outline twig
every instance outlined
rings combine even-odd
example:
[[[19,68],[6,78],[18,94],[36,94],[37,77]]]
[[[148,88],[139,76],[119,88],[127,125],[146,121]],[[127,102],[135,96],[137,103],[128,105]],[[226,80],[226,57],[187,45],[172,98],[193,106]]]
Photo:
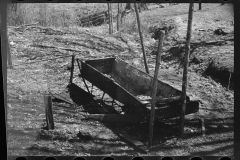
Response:
[[[7,66],[7,68],[11,67],[12,66],[17,66],[30,64],[35,63],[41,62],[45,61],[52,60],[60,58],[69,57],[73,55],[66,55],[68,56],[63,56],[50,59],[46,59],[32,62],[24,63],[15,65]]]
[[[114,33],[113,34],[113,35],[118,33],[122,31],[124,28],[123,28],[119,30]]]
[[[16,27],[14,26],[7,26],[12,28],[15,29],[19,29],[19,28],[33,25],[37,25],[38,23],[37,21],[36,23],[30,24],[24,24]]]
[[[83,51],[69,48],[57,47],[53,46],[43,45],[39,44],[41,45],[37,44],[33,44],[35,45],[31,45],[29,46],[37,47],[41,47],[45,48],[43,47],[48,48],[52,48],[65,50],[70,51],[79,52],[83,52]]]

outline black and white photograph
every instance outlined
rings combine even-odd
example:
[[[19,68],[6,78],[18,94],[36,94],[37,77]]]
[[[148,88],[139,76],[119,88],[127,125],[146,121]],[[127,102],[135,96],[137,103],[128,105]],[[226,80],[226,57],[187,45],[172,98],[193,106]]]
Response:
[[[7,156],[109,156],[141,156],[157,156],[161,157],[181,156],[200,157],[209,156],[232,157],[234,153],[234,3],[109,3],[103,3],[9,3],[5,4],[6,15],[1,14],[1,45],[6,47],[6,101],[5,105]]]

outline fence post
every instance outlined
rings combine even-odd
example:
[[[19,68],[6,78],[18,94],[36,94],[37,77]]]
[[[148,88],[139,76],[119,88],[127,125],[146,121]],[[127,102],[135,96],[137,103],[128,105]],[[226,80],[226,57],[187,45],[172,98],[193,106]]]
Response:
[[[54,123],[52,109],[52,100],[51,96],[47,94],[48,95],[44,95],[44,100],[45,110],[46,116],[47,130],[52,129],[54,129]]]

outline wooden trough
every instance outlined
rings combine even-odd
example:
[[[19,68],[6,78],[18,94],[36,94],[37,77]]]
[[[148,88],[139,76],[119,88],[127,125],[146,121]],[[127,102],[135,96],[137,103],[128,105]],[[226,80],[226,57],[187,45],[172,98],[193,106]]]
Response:
[[[115,100],[120,102],[125,105],[126,111],[124,114],[119,116],[129,116],[134,117],[142,121],[150,120],[149,119],[151,111],[151,97],[152,85],[153,77],[146,73],[132,66],[125,62],[121,59],[117,57],[118,58],[110,58],[90,60],[82,61],[78,59],[77,60],[80,65],[80,69],[81,73],[80,75],[83,79],[88,81],[101,90],[106,93]],[[181,111],[181,107],[180,100],[181,91],[173,86],[158,80],[157,97],[157,101],[155,111],[155,120],[160,119],[172,118],[175,117],[180,116]],[[187,95],[186,100],[187,101],[185,114],[189,114],[197,112],[199,109],[199,103],[198,99],[191,97]]]

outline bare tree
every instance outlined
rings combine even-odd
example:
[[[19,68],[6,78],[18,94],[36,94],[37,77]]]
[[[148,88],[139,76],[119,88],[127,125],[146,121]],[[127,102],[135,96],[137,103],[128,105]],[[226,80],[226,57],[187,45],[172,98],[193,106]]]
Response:
[[[135,2],[134,5],[137,19],[139,34],[141,42],[142,49],[143,53],[144,61],[146,71],[149,75],[149,70],[147,64],[147,60],[144,48],[143,39],[141,29],[141,25],[139,24],[141,24],[138,11],[136,4]]]
[[[47,4],[39,4],[39,24],[42,26],[47,26]]]
[[[120,27],[120,22],[121,8],[119,2],[118,4],[118,8],[117,21],[117,31],[119,31]]]
[[[112,12],[111,3],[107,3],[108,7],[109,23],[109,34],[112,34],[113,32],[112,18]]]
[[[131,3],[126,3],[125,10],[133,10],[132,5]]]
[[[186,101],[186,94],[188,82],[188,67],[189,61],[190,47],[190,43],[192,27],[192,20],[194,7],[194,3],[190,3],[189,10],[188,21],[187,34],[186,38],[185,55],[184,65],[183,76],[182,87],[181,100],[182,108],[180,118],[181,123],[180,124],[180,135],[182,139],[184,135],[184,119],[185,115]]]

